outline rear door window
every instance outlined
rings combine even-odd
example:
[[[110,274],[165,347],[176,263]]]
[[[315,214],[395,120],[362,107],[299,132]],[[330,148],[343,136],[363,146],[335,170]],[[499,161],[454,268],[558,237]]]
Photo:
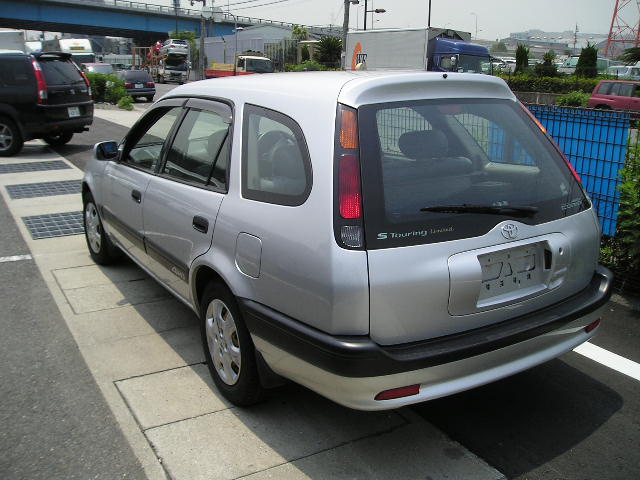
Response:
[[[310,159],[305,139],[299,126],[293,119],[279,112],[247,104],[244,111],[242,166],[242,192],[244,197],[265,202],[293,206],[303,204],[310,192],[312,179]]]
[[[51,60],[45,60],[41,58],[39,62],[44,74],[47,84],[54,85],[71,85],[79,83],[85,83],[80,73],[76,67],[71,61]]]
[[[523,223],[538,224],[576,213],[590,206],[582,190],[559,154],[549,141],[515,102],[498,100],[432,100],[360,106],[359,115],[364,214],[367,248],[381,248],[452,240],[485,234],[500,222],[516,215],[504,209],[522,207],[528,212],[516,218]],[[493,213],[459,212],[466,206],[482,206],[495,209]]]

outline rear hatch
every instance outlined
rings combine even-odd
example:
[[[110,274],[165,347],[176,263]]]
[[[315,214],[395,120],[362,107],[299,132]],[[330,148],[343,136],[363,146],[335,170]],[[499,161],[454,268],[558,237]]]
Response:
[[[70,59],[70,55],[47,52],[37,56],[37,60],[43,73],[47,88],[47,105],[72,105],[90,101],[91,99],[87,85],[82,75],[76,66]]]
[[[380,344],[398,344],[449,335],[507,320],[558,302],[586,287],[593,274],[598,254],[598,227],[591,206],[578,179],[548,137],[540,130],[521,105],[511,99],[460,99],[403,101],[365,105],[358,108],[365,247],[368,255],[370,286],[370,336]]]

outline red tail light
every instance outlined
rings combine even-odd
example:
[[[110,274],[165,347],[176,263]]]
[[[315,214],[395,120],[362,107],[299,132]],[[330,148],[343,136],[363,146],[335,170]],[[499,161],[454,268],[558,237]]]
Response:
[[[348,154],[341,157],[339,167],[339,193],[340,215],[346,219],[356,219],[361,217],[362,209],[361,205],[362,201],[361,188],[359,159],[357,155],[352,155]]]
[[[601,319],[599,318],[584,328],[584,332],[589,333],[595,329],[600,325],[601,321]]]
[[[379,393],[375,396],[375,400],[388,400],[397,398],[401,398],[409,396],[418,395],[421,386],[417,384],[393,389],[383,391]]]
[[[134,84],[130,82],[126,82],[125,84],[125,88],[132,89],[130,88],[134,88]]]
[[[46,103],[48,97],[47,86],[46,80],[43,72],[38,62],[34,59],[32,61],[32,65],[34,69],[35,74],[37,83],[37,92],[38,90],[37,99],[37,103],[40,104]]]
[[[153,88],[155,86],[154,82],[147,82],[146,85],[149,88]]]

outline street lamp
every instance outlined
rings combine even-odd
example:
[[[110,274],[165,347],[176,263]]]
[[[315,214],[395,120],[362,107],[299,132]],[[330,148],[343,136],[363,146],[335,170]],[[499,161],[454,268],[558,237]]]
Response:
[[[475,16],[475,38],[477,41],[478,29],[478,17],[477,13],[473,12],[470,13],[470,14]]]
[[[365,4],[364,21],[364,25],[363,29],[366,30],[367,20],[366,22],[367,13],[385,13],[386,11],[385,9],[381,8],[374,9],[370,10],[367,10],[367,4],[368,0],[365,0]]]

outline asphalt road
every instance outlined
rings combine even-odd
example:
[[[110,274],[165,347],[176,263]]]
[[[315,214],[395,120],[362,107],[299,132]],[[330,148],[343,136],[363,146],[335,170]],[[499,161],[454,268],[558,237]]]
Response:
[[[4,480],[23,479],[139,479],[146,478],[82,357],[73,338],[33,260],[0,261],[0,281],[3,293],[0,297],[0,364],[2,368],[0,375],[0,478]],[[0,257],[30,254],[1,196],[0,199]]]
[[[510,478],[535,479],[640,479],[640,382],[574,352],[538,367],[498,382],[467,392],[415,406],[414,410],[454,439]],[[640,362],[640,311],[611,302],[607,308],[600,334],[592,343],[633,361]],[[127,132],[124,127],[96,118],[90,132],[75,137],[71,144],[55,150],[83,169],[94,143],[102,140],[119,139]]]

